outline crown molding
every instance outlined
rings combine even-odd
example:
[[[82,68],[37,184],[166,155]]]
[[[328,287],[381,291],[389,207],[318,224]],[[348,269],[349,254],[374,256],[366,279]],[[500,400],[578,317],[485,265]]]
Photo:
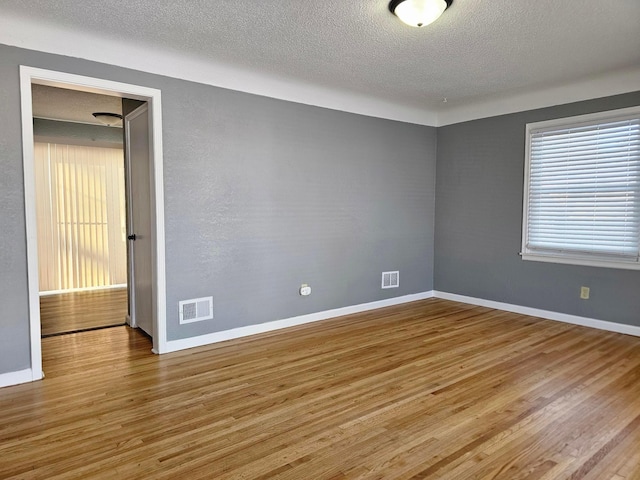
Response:
[[[404,105],[350,91],[337,90],[302,82],[289,78],[259,73],[204,59],[168,52],[149,45],[128,43],[123,40],[98,36],[86,32],[65,29],[54,25],[35,22],[26,18],[3,14],[0,18],[0,43],[31,50],[83,59],[145,72],[287,101],[380,118],[428,126],[443,126],[478,119],[608,96],[640,90],[640,67],[614,72],[565,85],[531,91],[490,95],[453,106],[432,110]]]
[[[628,69],[621,70],[593,77],[569,84],[531,91],[507,94],[493,95],[444,110],[438,112],[437,127],[478,119],[519,112],[582,101],[637,91],[640,91],[640,67]]]
[[[429,126],[434,126],[438,120],[435,112],[405,105],[401,105],[381,99],[346,91],[337,90],[301,82],[293,79],[260,73],[194,57],[164,51],[152,46],[128,43],[122,40],[102,37],[84,32],[64,29],[53,25],[37,23],[24,18],[4,15],[0,19],[0,43],[26,49],[78,58],[228,89],[304,104],[363,115]]]

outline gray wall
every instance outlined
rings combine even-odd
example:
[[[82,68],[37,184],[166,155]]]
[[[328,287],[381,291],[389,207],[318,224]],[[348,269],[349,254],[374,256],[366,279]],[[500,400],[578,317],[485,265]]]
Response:
[[[0,47],[0,127],[0,291],[0,374],[30,368],[30,349],[28,323],[28,305],[27,292],[23,173],[21,157],[21,134],[19,76],[14,64],[5,54],[5,50]]]
[[[456,124],[438,129],[437,176],[434,283],[436,290],[633,325],[640,325],[640,271],[597,268],[524,261],[520,259],[524,168],[525,123],[640,105],[640,92]],[[582,285],[591,287],[591,300],[579,300],[579,292]]]
[[[433,289],[433,237],[435,186],[435,129],[285,102],[76,59],[9,47],[0,45],[0,157],[3,169],[0,178],[1,221],[0,240],[0,374],[29,367],[27,276],[20,120],[19,64],[162,89],[165,190],[167,300],[168,340],[176,339]],[[214,295],[214,320],[182,326],[178,324],[177,300]],[[380,272],[393,269],[401,271],[400,289],[380,290]],[[313,295],[303,299],[296,292],[302,282],[311,284]]]
[[[54,143],[56,142],[65,144],[113,148],[123,148],[123,129],[121,128],[77,123],[36,118],[33,121],[34,135],[37,141]]]
[[[167,259],[169,318],[174,318],[177,300],[214,293],[215,329],[225,329],[432,289],[435,152],[435,129],[399,123],[213,89],[199,84],[188,91],[172,91],[172,101],[185,106],[187,112],[181,119],[185,129],[165,128],[165,155],[178,161],[167,162],[165,174],[176,187],[167,186],[167,215],[177,235],[167,235]],[[169,339],[207,332],[212,327],[203,323],[180,329],[173,323],[169,323]],[[400,270],[400,289],[380,290],[380,275],[383,270]],[[301,283],[310,283],[313,293],[306,299],[296,292]],[[198,142],[184,142],[184,132]]]
[[[146,103],[145,101],[133,100],[135,99],[122,98],[122,113],[123,117],[134,111],[135,109]],[[123,135],[124,138],[124,132]]]

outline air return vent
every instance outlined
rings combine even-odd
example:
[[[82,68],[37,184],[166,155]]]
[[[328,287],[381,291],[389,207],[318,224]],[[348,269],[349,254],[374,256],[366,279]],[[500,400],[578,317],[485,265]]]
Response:
[[[382,272],[382,289],[395,288],[399,287],[399,271],[392,271],[388,272]]]
[[[179,318],[180,324],[182,324],[194,322],[211,319],[213,318],[213,297],[204,297],[201,298],[179,301]]]

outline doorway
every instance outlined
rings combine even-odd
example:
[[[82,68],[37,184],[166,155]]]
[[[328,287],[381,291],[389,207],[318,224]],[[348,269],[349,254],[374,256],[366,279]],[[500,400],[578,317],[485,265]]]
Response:
[[[148,126],[144,140],[148,146],[148,167],[145,175],[149,186],[149,202],[147,206],[149,222],[148,248],[149,252],[149,268],[142,276],[146,275],[147,294],[150,299],[149,318],[150,324],[148,333],[152,336],[154,353],[166,352],[166,326],[164,252],[164,225],[162,161],[161,110],[161,95],[159,90],[65,73],[20,66],[23,145],[26,231],[27,235],[28,286],[29,294],[29,320],[31,347],[31,362],[32,380],[43,378],[42,367],[39,268],[37,233],[36,177],[34,170],[34,140],[32,102],[32,85],[42,85],[121,98],[130,98],[147,104],[146,115]],[[131,286],[131,297],[145,294],[140,288],[140,281]],[[132,204],[131,208],[135,210],[137,205]],[[133,277],[137,272],[129,272]]]
[[[127,99],[37,84],[32,84],[32,94],[36,196],[41,333],[45,337],[120,325],[124,325],[128,313],[127,276],[127,206],[125,188],[125,168],[122,112]]]

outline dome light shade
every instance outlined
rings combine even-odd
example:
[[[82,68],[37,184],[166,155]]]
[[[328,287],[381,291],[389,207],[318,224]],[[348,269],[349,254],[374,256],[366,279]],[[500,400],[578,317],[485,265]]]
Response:
[[[91,114],[99,121],[105,125],[110,126],[121,126],[123,117],[119,114],[107,112],[96,112]]]
[[[389,5],[389,10],[397,16],[401,21],[410,26],[417,27],[423,27],[437,20],[442,14],[451,4],[453,0],[392,0]]]

